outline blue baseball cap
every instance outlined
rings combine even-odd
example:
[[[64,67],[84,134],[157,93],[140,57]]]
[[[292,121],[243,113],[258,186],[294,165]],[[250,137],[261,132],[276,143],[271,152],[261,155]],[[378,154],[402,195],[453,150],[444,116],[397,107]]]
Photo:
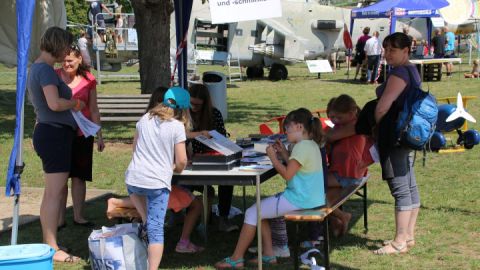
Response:
[[[174,109],[185,109],[190,108],[190,95],[188,91],[180,87],[176,86],[168,89],[164,96],[164,99],[163,104]],[[175,104],[171,104],[170,100],[176,101],[175,102]]]

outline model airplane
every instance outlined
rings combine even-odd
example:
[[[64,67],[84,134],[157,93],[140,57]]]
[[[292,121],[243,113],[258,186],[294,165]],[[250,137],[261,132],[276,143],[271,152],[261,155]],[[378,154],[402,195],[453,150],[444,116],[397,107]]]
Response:
[[[438,118],[435,131],[431,139],[429,146],[432,151],[439,151],[447,146],[447,139],[445,135],[446,133],[455,132],[459,135],[455,143],[451,139],[451,146],[454,148],[458,146],[462,146],[466,149],[471,149],[480,142],[480,133],[476,130],[472,129],[466,130],[462,130],[466,121],[476,123],[475,119],[471,114],[467,112],[463,104],[463,100],[461,94],[457,94],[456,106],[449,104],[445,104],[439,105],[439,109]]]

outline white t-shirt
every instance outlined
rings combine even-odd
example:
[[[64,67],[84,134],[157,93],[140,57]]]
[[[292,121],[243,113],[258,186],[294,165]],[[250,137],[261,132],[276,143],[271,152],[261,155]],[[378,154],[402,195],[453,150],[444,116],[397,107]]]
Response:
[[[86,66],[91,66],[91,59],[88,50],[87,39],[84,37],[82,37],[78,39],[78,46],[83,59],[84,64],[88,65]]]
[[[156,117],[151,118],[147,112],[136,124],[136,129],[138,136],[134,153],[131,161],[125,174],[125,182],[129,185],[149,189],[158,189],[167,188],[171,191],[171,179],[173,174],[174,154],[174,145],[186,141],[185,128],[182,122],[175,119],[167,121],[163,121]]]
[[[380,55],[381,55],[382,51],[381,45],[378,39],[374,36],[371,37],[371,38],[367,40],[364,50],[367,56]]]

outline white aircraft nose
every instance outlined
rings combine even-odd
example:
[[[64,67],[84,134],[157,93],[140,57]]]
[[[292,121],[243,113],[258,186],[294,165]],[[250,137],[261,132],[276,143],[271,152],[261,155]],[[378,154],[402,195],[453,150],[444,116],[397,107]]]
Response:
[[[446,122],[450,122],[461,117],[471,122],[476,123],[476,122],[475,118],[466,111],[463,105],[463,100],[460,92],[458,92],[457,97],[457,106],[455,110],[446,120]]]

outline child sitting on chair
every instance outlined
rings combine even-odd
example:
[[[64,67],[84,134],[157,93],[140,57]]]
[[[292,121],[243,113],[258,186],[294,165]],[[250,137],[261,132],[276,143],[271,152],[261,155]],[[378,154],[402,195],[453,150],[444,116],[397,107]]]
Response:
[[[262,262],[266,264],[277,264],[277,259],[273,252],[269,221],[269,219],[282,216],[287,213],[295,210],[312,208],[321,206],[325,204],[324,177],[323,179],[322,159],[319,146],[323,144],[323,133],[319,119],[313,116],[311,112],[304,108],[300,108],[289,113],[286,117],[284,123],[288,141],[294,145],[291,155],[280,141],[267,147],[266,151],[275,169],[286,181],[286,187],[284,192],[264,199],[260,202],[261,214],[260,220],[257,220],[257,206],[253,205],[245,212],[245,220],[235,249],[232,255],[214,264],[216,269],[236,269],[244,267],[244,254],[255,236],[257,223],[261,221],[263,247]],[[250,263],[257,263],[254,258]],[[287,162],[285,166],[281,160]]]
[[[480,60],[476,59],[473,61],[473,65],[471,73],[465,73],[464,76],[466,78],[478,78],[479,76],[480,71],[479,66],[479,61]]]
[[[335,135],[339,136],[338,130],[346,126],[352,126],[356,124],[360,109],[353,98],[347,95],[343,94],[330,100],[327,107],[327,115],[335,126],[327,133],[327,137],[329,149],[329,166],[327,180],[328,186],[327,193],[327,197],[330,202],[334,201],[340,194],[341,188],[345,188],[352,185],[357,185],[361,183],[363,177],[367,175],[367,167],[374,162],[369,150],[373,146],[373,141],[364,135],[354,135],[343,138],[339,137],[335,138]],[[332,214],[338,225],[333,231],[335,236],[339,236],[346,233],[351,216],[351,214],[337,208]]]

